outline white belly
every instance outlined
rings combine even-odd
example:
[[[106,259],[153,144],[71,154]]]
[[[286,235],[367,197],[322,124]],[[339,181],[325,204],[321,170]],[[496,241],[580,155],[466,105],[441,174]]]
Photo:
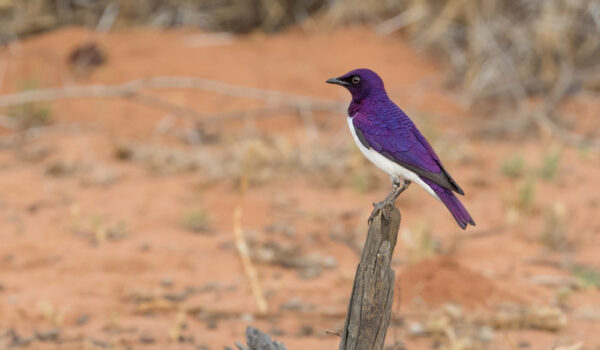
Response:
[[[363,155],[379,168],[389,175],[390,177],[408,180],[421,186],[434,197],[439,200],[439,198],[431,188],[431,187],[421,180],[417,174],[403,167],[397,163],[390,160],[373,149],[367,149],[360,141],[356,133],[351,117],[347,117],[347,121],[354,140]]]

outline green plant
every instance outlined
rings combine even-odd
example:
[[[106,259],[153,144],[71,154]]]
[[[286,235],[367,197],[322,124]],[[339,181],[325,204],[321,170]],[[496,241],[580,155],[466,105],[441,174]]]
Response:
[[[211,227],[210,223],[211,221],[210,214],[206,210],[200,209],[194,209],[189,211],[184,214],[181,220],[181,225],[188,230],[197,233],[206,233],[211,231]]]
[[[51,121],[51,109],[49,105],[38,102],[30,102],[20,105],[12,106],[7,109],[6,114],[14,120],[17,127],[20,128],[25,129],[37,126],[48,125]],[[21,91],[33,90],[37,87],[37,83],[33,80],[29,80],[21,84]]]
[[[600,288],[600,272],[596,269],[583,265],[576,265],[571,268],[571,273],[580,283],[584,288]]]
[[[534,177],[530,176],[522,182],[518,189],[516,201],[516,208],[522,211],[527,212],[531,211],[535,198],[535,190]]]
[[[18,128],[26,129],[37,126],[48,125],[51,121],[51,111],[50,107],[44,104],[33,102],[11,107],[7,110],[6,115],[14,119]]]
[[[525,173],[525,162],[523,156],[520,154],[515,154],[509,158],[504,161],[501,166],[501,170],[504,175],[510,178],[516,179],[522,177]]]
[[[544,155],[541,168],[539,170],[539,176],[543,179],[548,181],[554,179],[556,176],[558,171],[561,158],[561,149],[557,147],[553,147]]]

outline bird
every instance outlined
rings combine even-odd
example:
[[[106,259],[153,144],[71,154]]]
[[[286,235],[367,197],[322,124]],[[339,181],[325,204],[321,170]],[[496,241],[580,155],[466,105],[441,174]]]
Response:
[[[390,99],[385,89],[383,81],[373,70],[359,68],[338,77],[326,80],[326,83],[339,85],[347,89],[351,94],[352,99],[347,110],[347,122],[354,140],[363,155],[380,169],[390,176],[393,186],[392,190],[382,202],[373,203],[374,208],[368,220],[369,224],[385,204],[395,202],[396,198],[414,182],[422,187],[430,194],[445,205],[461,228],[465,230],[468,224],[475,226],[474,220],[455,194],[464,195],[464,192],[446,169],[432,147],[405,112]]]

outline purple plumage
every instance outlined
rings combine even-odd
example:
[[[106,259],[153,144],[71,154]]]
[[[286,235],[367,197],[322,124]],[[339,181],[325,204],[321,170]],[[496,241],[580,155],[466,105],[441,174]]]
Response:
[[[453,192],[463,195],[463,191],[445,169],[436,153],[408,116],[388,97],[381,79],[377,74],[367,69],[356,69],[338,78],[328,80],[327,82],[344,86],[352,93],[352,101],[348,109],[348,124],[358,147],[365,156],[381,169],[390,175],[394,182],[404,181],[408,183],[415,182],[424,188],[432,195],[444,203],[461,227],[466,228],[467,224],[475,225],[474,221]]]
[[[437,196],[445,205],[453,216],[456,221],[461,228],[465,229],[468,224],[475,226],[475,222],[474,221],[466,209],[459,200],[453,192],[448,189],[441,186],[425,178],[422,178],[423,181],[433,189]]]

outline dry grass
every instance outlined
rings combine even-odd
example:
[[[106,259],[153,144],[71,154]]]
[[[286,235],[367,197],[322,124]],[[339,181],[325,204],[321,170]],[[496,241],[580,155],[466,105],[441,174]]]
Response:
[[[284,138],[264,135],[253,135],[242,138],[224,151],[206,152],[191,148],[170,148],[153,145],[132,144],[116,145],[113,155],[118,159],[140,164],[153,173],[166,174],[177,172],[197,172],[202,174],[206,183],[224,179],[234,182],[240,179],[243,174],[249,173],[251,184],[262,184],[300,174],[310,176],[315,183],[335,188],[344,185],[353,185],[359,193],[378,185],[380,177],[377,176],[377,169],[370,167],[367,163],[350,144],[332,147],[325,145],[316,146],[307,139],[294,146]]]
[[[554,307],[523,307],[512,305],[505,305],[494,310],[486,311],[465,312],[460,306],[452,304],[446,304],[442,309],[436,312],[427,313],[410,321],[408,328],[408,337],[428,337],[433,339],[444,349],[491,349],[493,339],[501,337],[503,333],[506,337],[506,330],[518,330],[533,329],[551,332],[558,332],[566,326],[566,317],[563,311]]]
[[[404,29],[418,45],[435,51],[448,60],[453,69],[452,82],[463,85],[474,101],[514,103],[528,96],[545,96],[549,94],[557,99],[578,89],[584,88],[595,89],[600,85],[600,62],[597,58],[600,53],[600,7],[595,1],[578,1],[556,0],[534,2],[518,0],[506,1],[466,1],[462,0],[444,1],[429,0],[425,1],[407,1],[400,16],[381,25],[380,30]]]
[[[325,0],[198,0],[143,0],[133,1],[123,0],[71,1],[40,0],[36,1],[0,1],[0,41],[10,40],[17,36],[27,35],[69,24],[78,24],[95,27],[100,31],[105,31],[114,25],[119,26],[144,25],[154,27],[197,26],[212,30],[244,33],[258,28],[268,32],[276,31],[291,23],[302,22],[325,4]]]
[[[382,35],[401,31],[410,37],[415,44],[433,52],[451,67],[450,84],[461,85],[476,106],[506,106],[523,108],[521,102],[531,97],[542,97],[555,103],[581,89],[596,90],[600,87],[600,16],[600,4],[591,0],[557,0],[541,1],[511,0],[467,1],[411,0],[400,2],[380,0],[258,0],[254,1],[236,0],[176,0],[164,1],[156,0],[126,1],[105,0],[89,2],[39,0],[30,2],[7,1],[0,4],[0,41],[12,40],[17,37],[73,23],[88,25],[104,31],[114,26],[143,25],[163,27],[182,26],[197,26],[215,31],[246,32],[257,29],[270,32],[298,23],[309,29],[320,29],[364,22],[375,24]]]

